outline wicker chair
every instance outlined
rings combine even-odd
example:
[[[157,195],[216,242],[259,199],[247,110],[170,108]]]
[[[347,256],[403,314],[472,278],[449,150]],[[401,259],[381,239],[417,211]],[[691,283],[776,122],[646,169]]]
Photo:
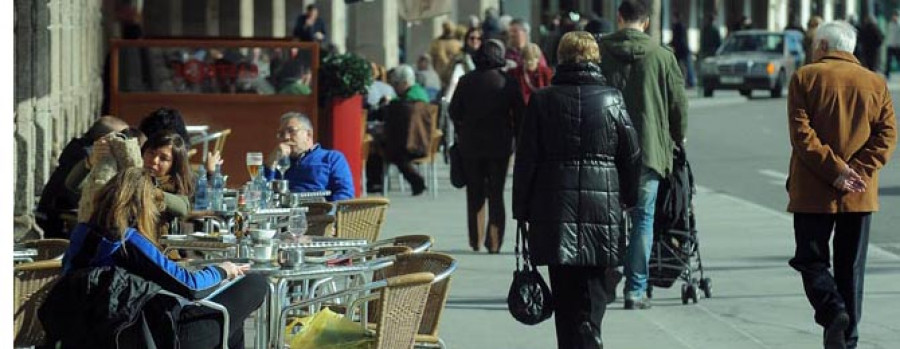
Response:
[[[350,306],[351,312],[347,315],[351,320],[356,317],[353,310],[363,304],[374,301],[380,309],[385,309],[377,314],[375,330],[375,349],[404,349],[413,348],[420,323],[426,308],[426,303],[435,278],[434,274],[425,272],[402,275],[397,276],[364,285],[296,303],[284,308],[281,312],[279,328],[283,328],[288,313],[300,309],[311,308],[333,299],[363,293],[372,292],[368,296],[357,299]],[[276,346],[280,347],[283,343],[282,331],[276,331]],[[368,318],[363,315],[362,319]]]
[[[46,260],[36,262],[19,264],[14,267],[14,346],[19,347],[24,347],[42,345],[45,340],[45,334],[37,316],[38,310],[55,283],[61,275],[61,260]]]
[[[371,244],[370,247],[375,248],[381,248],[385,246],[402,246],[409,247],[412,253],[418,253],[428,251],[430,251],[432,246],[433,246],[434,240],[430,235],[404,235],[387,239],[379,240]]]
[[[390,201],[385,198],[363,198],[359,199],[351,199],[336,202],[336,212],[335,217],[336,237],[341,238],[364,239],[369,242],[373,242],[377,240],[381,230]]]
[[[32,248],[37,250],[38,254],[34,261],[37,261],[55,259],[60,259],[69,247],[69,240],[65,239],[42,239],[40,240],[31,240],[23,242],[22,245],[27,248]]]
[[[335,205],[333,203],[325,202],[305,202],[300,206],[308,208],[307,216],[324,215],[331,214],[334,209]]]
[[[423,272],[433,273],[435,277],[431,287],[426,305],[425,312],[415,340],[417,345],[446,347],[442,339],[438,338],[438,329],[440,320],[449,292],[452,273],[456,270],[458,263],[455,259],[448,255],[440,253],[426,252],[422,253],[397,254],[395,263],[391,266],[375,273],[375,278],[383,278],[387,279],[401,275]],[[372,309],[380,316],[378,307]]]

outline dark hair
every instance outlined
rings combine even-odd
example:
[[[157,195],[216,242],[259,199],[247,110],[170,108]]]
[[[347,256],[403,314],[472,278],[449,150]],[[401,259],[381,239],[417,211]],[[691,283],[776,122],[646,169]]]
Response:
[[[306,9],[307,12],[312,10],[316,10],[318,9],[316,5],[315,4],[311,4],[307,6]]]
[[[188,146],[181,136],[176,133],[169,131],[164,131],[151,136],[144,145],[141,150],[143,154],[152,149],[156,149],[167,146],[172,146],[172,166],[168,174],[171,178],[175,188],[174,194],[192,196],[194,191],[193,176],[188,158]]]
[[[477,32],[482,35],[482,45],[486,39],[485,37],[484,39],[484,34],[482,29],[479,27],[472,27],[467,30],[467,31],[464,37],[464,46],[463,50],[468,53],[470,54],[474,54],[475,50],[474,48],[469,45],[468,40],[469,36],[476,32]]]
[[[645,0],[623,0],[618,9],[619,14],[625,22],[630,23],[646,20],[651,16],[651,9],[649,1]]]
[[[139,128],[147,137],[152,138],[158,133],[164,131],[171,131],[177,133],[189,147],[189,139],[185,123],[182,116],[178,110],[164,107],[152,112],[141,121]]]
[[[505,47],[501,41],[496,39],[490,39],[483,42],[482,45],[473,57],[473,61],[476,67],[476,69],[481,70],[501,68],[506,65],[505,56]]]
[[[86,132],[83,137],[91,144],[96,140],[114,131],[119,131],[128,127],[128,124],[122,120],[111,116],[105,116],[98,118]]]
[[[120,132],[120,133],[128,138],[130,138],[137,139],[140,145],[143,145],[147,140],[147,138],[145,134],[136,128],[132,127],[130,127],[126,129]]]

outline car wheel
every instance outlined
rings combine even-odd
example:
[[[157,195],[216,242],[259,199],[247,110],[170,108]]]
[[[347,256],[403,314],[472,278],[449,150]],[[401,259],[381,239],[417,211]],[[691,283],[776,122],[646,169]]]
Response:
[[[771,97],[774,98],[781,98],[783,94],[783,90],[785,79],[785,75],[784,71],[780,71],[775,85],[770,92]]]
[[[740,89],[739,92],[741,95],[750,99],[752,98],[752,90],[750,89]]]
[[[711,87],[704,87],[703,92],[703,96],[709,98],[709,97],[713,97],[714,93],[714,89]]]

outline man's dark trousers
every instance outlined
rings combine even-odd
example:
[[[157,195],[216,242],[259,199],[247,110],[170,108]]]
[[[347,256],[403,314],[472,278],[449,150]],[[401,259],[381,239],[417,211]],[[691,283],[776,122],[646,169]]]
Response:
[[[860,213],[818,214],[794,213],[794,226],[796,246],[795,255],[790,261],[790,265],[801,273],[805,291],[808,299],[815,311],[816,322],[824,327],[842,310],[847,312],[850,318],[850,324],[844,332],[848,348],[855,348],[858,338],[857,325],[861,318],[864,276],[869,231],[871,222],[871,212]],[[834,231],[833,274],[829,272],[830,258],[829,241],[832,235]]]

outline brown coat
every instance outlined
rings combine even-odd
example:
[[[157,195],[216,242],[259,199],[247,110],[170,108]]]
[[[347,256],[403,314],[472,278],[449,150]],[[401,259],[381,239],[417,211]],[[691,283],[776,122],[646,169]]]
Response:
[[[423,102],[395,101],[384,107],[384,146],[385,157],[390,160],[399,160],[411,158],[417,158],[427,155],[431,142],[432,117],[430,105]]]
[[[896,146],[897,136],[893,102],[884,79],[861,66],[858,60],[850,53],[833,51],[818,62],[804,66],[792,78],[789,87],[788,102],[789,128],[792,151],[788,184],[789,199],[788,211],[798,213],[822,213],[873,212],[878,210],[878,172],[887,162]],[[832,186],[847,164],[863,178],[868,186],[864,193],[844,193]]]

